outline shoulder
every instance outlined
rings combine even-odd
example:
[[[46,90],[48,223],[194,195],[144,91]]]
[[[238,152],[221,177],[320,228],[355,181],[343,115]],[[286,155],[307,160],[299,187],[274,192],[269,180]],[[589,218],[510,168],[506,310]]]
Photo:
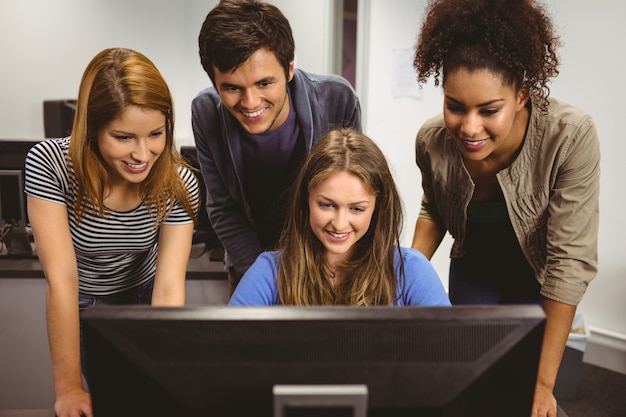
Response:
[[[56,202],[62,204],[66,203],[65,199],[72,191],[72,185],[76,184],[75,179],[71,172],[68,154],[69,142],[69,138],[61,138],[57,139],[48,139],[36,144],[30,149],[25,162],[25,190],[27,194],[40,198]]]
[[[340,76],[332,74],[326,75],[321,75],[310,73],[300,69],[296,69],[292,82],[296,89],[305,88],[315,91],[319,95],[325,95],[335,97],[350,97],[358,101],[355,91],[349,82],[344,78]]]
[[[595,124],[592,117],[586,112],[575,106],[554,98],[550,98],[547,112],[543,113],[538,110],[538,106],[533,105],[531,117],[530,128],[536,133],[531,136],[531,140],[536,140],[535,147],[541,147],[547,149],[559,149],[560,155],[570,155],[574,152],[585,154],[580,157],[599,158],[599,140]]]
[[[574,140],[579,137],[597,140],[597,136],[593,119],[588,113],[575,106],[560,100],[554,98],[550,98],[548,108],[546,113],[542,113],[534,103],[532,109],[531,122],[534,128],[536,128],[543,140],[549,140],[552,138],[560,138],[563,140]]]
[[[443,114],[439,114],[426,120],[417,132],[415,145],[416,151],[422,153],[436,149],[442,152],[446,149],[449,136],[444,121]]]
[[[409,281],[419,276],[425,272],[429,274],[433,271],[433,267],[429,260],[420,252],[415,249],[406,247],[399,247],[395,254],[395,260],[396,267],[401,276],[402,271],[399,269],[401,265],[404,267],[404,274]],[[400,261],[401,258],[402,264]]]
[[[340,88],[346,88],[352,90],[351,84],[344,78],[338,75],[333,74],[323,75],[315,74],[305,71],[301,69],[296,69],[294,72],[294,80],[307,83],[321,85],[329,85],[336,86]]]
[[[420,252],[415,249],[406,247],[400,247],[399,250],[400,255],[405,263],[406,264],[419,265],[423,265],[427,264],[430,265],[430,261]]]
[[[44,140],[34,145],[27,154],[26,163],[27,168],[33,168],[33,165],[38,166],[51,166],[55,165],[60,166],[65,166],[67,163],[70,137],[58,138]]]
[[[545,116],[548,122],[554,123],[578,125],[585,122],[591,122],[592,120],[590,115],[579,108],[575,106],[560,100],[554,98],[550,98],[547,114]],[[535,108],[537,106],[533,106],[533,111],[539,113]]]
[[[398,276],[403,278],[398,279],[398,293],[400,297],[400,303],[406,305],[437,305],[446,306],[450,305],[449,299],[440,279],[434,268],[430,262],[423,254],[416,250],[411,248],[401,247],[399,251],[403,260],[404,271],[399,271]],[[395,263],[399,264],[398,255]]]
[[[189,168],[185,166],[179,166],[177,170],[180,177],[185,185],[186,188],[194,193],[199,192],[199,186],[197,177],[195,173]]]
[[[423,123],[418,132],[417,137],[418,142],[427,142],[439,137],[447,135],[447,132],[443,116],[443,114],[439,114],[428,119]]]
[[[255,262],[260,264],[262,266],[271,268],[277,270],[281,255],[281,251],[267,251],[261,253],[257,258]]]
[[[279,304],[278,294],[277,273],[280,256],[280,252],[264,252],[259,255],[255,261],[246,272],[237,286],[229,302],[229,305],[257,305],[272,305]]]
[[[200,111],[198,110],[206,111],[215,110],[220,102],[220,98],[219,95],[214,87],[209,87],[203,90],[202,90],[193,98],[192,103],[192,111]]]
[[[424,158],[428,156],[431,160],[437,160],[446,161],[446,156],[458,152],[458,150],[455,143],[448,133],[442,113],[430,118],[421,126],[416,136],[415,143],[415,148],[418,164]]]
[[[46,139],[36,144],[31,148],[30,152],[48,153],[55,152],[60,152],[67,153],[68,149],[69,149],[70,137],[65,137],[63,138],[56,138]]]
[[[261,280],[266,281],[274,281],[277,275],[279,260],[280,262],[280,252],[276,251],[265,251],[260,254],[245,273],[242,279],[257,281]]]
[[[189,181],[193,181],[195,179],[195,175],[193,171],[189,167],[183,165],[179,166],[178,166],[177,170],[179,175],[185,182]]]

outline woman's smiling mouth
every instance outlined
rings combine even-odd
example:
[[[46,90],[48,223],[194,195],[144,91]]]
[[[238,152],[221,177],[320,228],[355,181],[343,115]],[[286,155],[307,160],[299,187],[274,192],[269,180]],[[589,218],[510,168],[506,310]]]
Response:
[[[128,167],[130,171],[137,173],[140,173],[146,170],[149,164],[146,162],[139,164],[131,164],[133,163],[124,162],[124,164]]]

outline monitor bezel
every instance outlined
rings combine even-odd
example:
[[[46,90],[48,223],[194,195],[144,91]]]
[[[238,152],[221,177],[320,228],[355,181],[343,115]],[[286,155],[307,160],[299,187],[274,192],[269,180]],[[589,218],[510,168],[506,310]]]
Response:
[[[186,333],[185,325],[192,329],[199,323],[219,323],[230,328],[271,323],[294,324],[305,329],[311,323],[322,322],[326,325],[341,323],[355,323],[373,328],[387,320],[402,322],[414,320],[433,323],[437,326],[459,323],[463,325],[515,322],[520,333],[505,343],[490,348],[489,354],[510,368],[507,355],[519,348],[523,339],[532,338],[532,349],[524,353],[522,365],[515,365],[516,381],[510,380],[512,384],[521,384],[522,388],[516,387],[512,394],[524,409],[519,415],[530,415],[545,316],[540,306],[464,306],[442,307],[291,307],[283,306],[261,307],[200,306],[177,308],[138,306],[97,306],[84,311],[81,316],[84,325],[88,376],[95,410],[111,410],[108,400],[114,398],[119,399],[124,393],[110,393],[129,375],[119,375],[136,366],[147,376],[139,382],[131,384],[153,392],[139,396],[157,398],[164,403],[159,407],[150,410],[151,415],[174,405],[165,401],[165,392],[177,390],[167,384],[177,385],[180,377],[175,369],[178,365],[172,360],[168,368],[156,369],[147,357],[138,356],[136,347],[116,330],[136,326],[133,337],[149,328],[157,332],[169,327]],[[403,362],[400,367],[370,363],[335,365],[326,380],[315,379],[315,384],[344,384],[365,383],[360,379],[369,372],[381,372],[377,379],[394,378],[393,382],[405,381],[415,384],[415,389],[427,391],[438,385],[443,392],[415,396],[417,402],[425,402],[417,415],[432,416],[451,416],[464,415],[459,409],[474,401],[486,401],[483,397],[473,396],[475,388],[462,386],[463,381],[455,381],[454,369],[461,369],[458,364],[450,363],[417,364],[415,368],[428,373],[428,379],[416,379],[412,368]],[[232,388],[237,395],[246,393],[252,389],[245,379],[256,379],[260,373],[267,379],[276,377],[276,384],[297,383],[289,364],[236,363],[226,360],[219,366],[208,367],[203,363],[186,369],[184,373],[188,385],[172,396],[178,398],[188,396],[189,404],[198,401],[183,412],[177,409],[180,416],[193,416],[208,415],[206,399],[199,399],[211,391],[225,388],[214,381],[207,383],[206,369],[216,374],[220,373],[221,383]],[[370,415],[414,415],[413,399],[401,397],[399,393],[379,392],[380,388],[369,386]],[[478,362],[467,365],[463,371],[478,381],[489,378],[496,372],[505,373],[510,371],[491,371],[491,364]],[[195,342],[183,333],[167,335],[166,331],[161,339],[159,349],[168,349],[166,345],[180,343],[183,350]],[[250,410],[245,402],[236,403],[229,409],[222,403],[216,408],[233,416],[248,415]],[[102,364],[102,359],[111,349],[126,352],[115,358],[125,363],[121,369]],[[297,365],[311,373],[329,370],[328,363]],[[263,408],[257,415],[269,415],[269,399],[263,392]],[[337,341],[324,341],[318,348],[337,349]],[[395,405],[393,411],[386,409],[392,399],[397,402],[399,398],[407,404]],[[214,395],[219,398],[217,402],[226,401],[228,391]],[[145,410],[147,399],[139,400],[141,410]],[[458,349],[466,348],[460,339],[455,342]],[[191,385],[195,378],[205,390]],[[311,385],[311,379],[307,376],[300,382]],[[106,417],[108,411],[103,411],[95,417]],[[359,375],[352,378],[345,378],[352,373]],[[128,397],[125,402],[132,402],[134,397]],[[364,373],[360,366],[369,367]],[[274,375],[267,376],[269,368]],[[486,412],[484,416],[497,415]],[[242,384],[234,384],[238,378]],[[111,342],[116,347],[106,346]]]
[[[15,178],[17,182],[17,195],[14,193],[10,193],[3,189],[0,183],[0,228],[10,224],[12,229],[21,232],[26,232],[27,220],[26,205],[24,199],[24,172],[16,169],[0,169],[0,177],[8,177]],[[15,199],[17,199],[17,205],[20,206],[16,208],[19,213],[20,219],[5,218],[4,207],[4,199],[8,199],[12,200],[8,204],[15,204]]]

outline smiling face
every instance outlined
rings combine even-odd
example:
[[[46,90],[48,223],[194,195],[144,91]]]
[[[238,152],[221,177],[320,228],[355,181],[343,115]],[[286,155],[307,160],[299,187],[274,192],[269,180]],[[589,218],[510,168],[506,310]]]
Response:
[[[162,112],[151,109],[146,109],[136,106],[131,106],[122,111],[119,117],[106,124],[98,134],[98,146],[101,155],[107,165],[114,183],[121,184],[125,183],[138,184],[145,180],[153,166],[165,148],[166,142],[165,116]]]
[[[327,250],[327,259],[330,265],[335,265],[350,257],[354,249],[354,245],[365,235],[370,226],[376,203],[375,195],[363,182],[360,178],[346,171],[340,171],[310,189],[308,202],[310,213],[310,225],[314,233]]]
[[[517,90],[514,85],[503,85],[501,77],[487,70],[479,70],[470,72],[465,69],[460,69],[446,76],[444,87],[444,117],[446,126],[449,132],[456,141],[466,161],[480,161],[488,159],[503,161],[510,159],[521,146],[525,133],[528,114],[525,105],[529,96],[522,90]]]
[[[253,53],[250,57],[232,72],[222,72],[215,68],[215,86],[223,103],[230,112],[247,132],[253,134],[261,134],[281,126],[287,119],[290,107],[287,90],[287,84],[292,78],[294,71],[294,61],[290,63],[288,80],[285,76],[285,72],[274,54],[266,49],[262,48]]]

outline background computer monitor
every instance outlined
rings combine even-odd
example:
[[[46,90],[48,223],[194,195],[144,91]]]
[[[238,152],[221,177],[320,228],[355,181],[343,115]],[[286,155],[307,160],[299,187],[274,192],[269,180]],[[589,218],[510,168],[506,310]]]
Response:
[[[25,203],[23,198],[24,188],[23,172],[20,170],[4,170],[0,169],[0,242],[2,246],[0,248],[0,255],[17,256],[28,255],[32,253],[32,249],[26,229],[26,214]]]
[[[33,254],[29,241],[28,222],[26,197],[24,190],[25,162],[28,151],[39,141],[25,140],[0,140],[0,225],[2,232],[2,242],[4,246],[0,254],[21,256]]]
[[[17,230],[25,231],[26,223],[26,213],[23,195],[24,191],[24,176],[22,170],[10,170],[0,169],[0,225],[4,227],[9,226]]]
[[[36,144],[39,143],[39,140],[26,140],[14,139],[0,139],[0,169],[5,170],[19,170],[23,172],[25,171],[25,165],[26,157],[31,148]]]
[[[545,320],[540,306],[369,307],[246,307],[206,306],[175,308],[158,308],[146,306],[98,306],[83,312],[87,375],[96,417],[149,415],[154,416],[272,416],[273,390],[274,385],[333,385],[366,386],[368,393],[368,416],[437,416],[526,417],[530,415]],[[318,417],[327,415],[317,410]]]
[[[52,138],[65,137],[71,134],[76,107],[77,99],[62,99],[60,100],[44,100],[43,105],[43,109],[44,133],[47,138]]]

